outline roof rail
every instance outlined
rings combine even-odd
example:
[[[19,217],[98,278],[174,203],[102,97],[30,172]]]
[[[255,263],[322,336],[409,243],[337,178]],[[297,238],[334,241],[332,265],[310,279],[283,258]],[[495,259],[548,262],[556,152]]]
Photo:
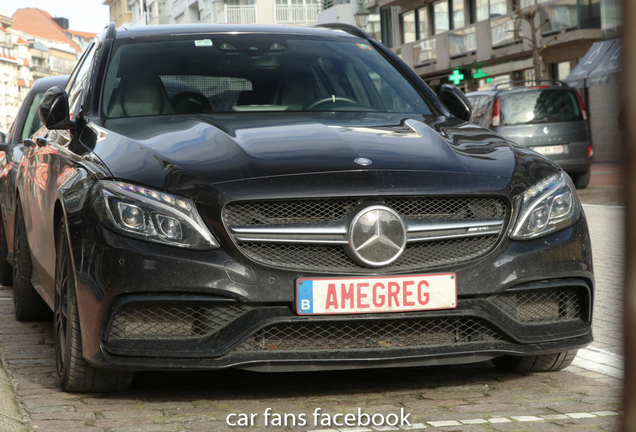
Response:
[[[490,88],[491,91],[498,90],[500,86],[505,86],[514,87],[516,84],[522,84],[526,87],[528,83],[536,84],[544,82],[548,83],[552,83],[553,85],[568,86],[567,84],[562,81],[558,80],[523,80],[521,81],[512,81],[501,83],[496,84]],[[518,86],[522,87],[521,85]]]
[[[318,24],[313,27],[331,28],[329,29],[341,30],[358,37],[366,39],[372,39],[372,37],[364,31],[357,27],[349,24],[343,23],[327,23],[323,24]]]

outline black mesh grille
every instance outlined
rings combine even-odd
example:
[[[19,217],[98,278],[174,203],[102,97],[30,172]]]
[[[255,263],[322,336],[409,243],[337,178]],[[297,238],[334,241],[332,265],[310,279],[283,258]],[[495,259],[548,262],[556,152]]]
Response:
[[[324,222],[336,221],[344,217],[349,210],[358,204],[358,199],[349,198],[345,199],[313,200],[248,202],[232,203],[226,206],[223,211],[223,219],[226,226],[249,225],[278,224]]]
[[[235,349],[239,352],[254,351],[309,351],[388,348],[393,347],[422,347],[463,343],[500,341],[505,339],[485,322],[467,318],[447,318],[443,319],[358,321],[354,322],[294,323],[276,324],[260,330]]]
[[[165,301],[161,302],[135,302],[124,305],[118,312],[113,320],[108,340],[137,340],[178,339],[207,336],[215,333],[243,314],[246,310],[242,306],[232,303],[219,303],[173,302]]]
[[[585,319],[585,291],[580,287],[562,287],[515,292],[511,292],[490,296],[488,300],[513,320],[526,324],[542,324]]]
[[[292,270],[361,272],[374,273],[379,270],[364,267],[356,263],[349,258],[343,248],[336,246],[314,246],[256,243],[238,243],[239,248],[251,259],[270,266]],[[482,255],[496,244],[498,235],[491,235],[479,237],[410,244],[406,248],[403,254],[393,263],[383,268],[384,271],[400,271],[424,269],[439,266],[448,265],[473,259]]]
[[[501,200],[493,198],[436,198],[414,197],[395,197],[385,199],[385,204],[397,211],[402,217],[414,219],[451,219],[455,220],[464,219],[503,219],[505,215],[505,206]]]

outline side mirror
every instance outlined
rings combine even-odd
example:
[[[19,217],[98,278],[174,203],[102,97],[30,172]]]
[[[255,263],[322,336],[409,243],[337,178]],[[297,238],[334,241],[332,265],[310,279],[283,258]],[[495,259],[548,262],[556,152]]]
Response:
[[[58,86],[54,86],[47,91],[43,96],[39,105],[38,113],[41,121],[48,130],[63,129],[75,129],[75,122],[69,118],[69,105],[68,96],[64,89]]]
[[[0,152],[7,152],[9,148],[9,144],[7,143],[6,142],[6,137],[5,133],[1,132],[0,133]]]
[[[451,84],[443,84],[439,92],[439,96],[441,101],[449,110],[454,116],[466,121],[469,121],[472,113],[472,107],[466,95],[457,87]]]

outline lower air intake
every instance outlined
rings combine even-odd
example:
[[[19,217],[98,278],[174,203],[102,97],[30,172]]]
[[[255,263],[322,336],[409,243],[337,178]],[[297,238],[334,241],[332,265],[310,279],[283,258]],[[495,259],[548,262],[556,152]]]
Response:
[[[259,331],[242,343],[235,351],[241,352],[260,351],[311,351],[414,347],[421,347],[505,340],[502,336],[485,322],[468,318],[446,318],[442,319],[394,320],[383,320],[325,323],[289,323],[272,325]]]
[[[181,302],[167,301],[157,302],[133,302],[125,304],[117,313],[112,323],[109,335],[109,340],[159,340],[191,338],[209,336],[226,326],[244,313],[246,309],[234,303],[213,303]]]

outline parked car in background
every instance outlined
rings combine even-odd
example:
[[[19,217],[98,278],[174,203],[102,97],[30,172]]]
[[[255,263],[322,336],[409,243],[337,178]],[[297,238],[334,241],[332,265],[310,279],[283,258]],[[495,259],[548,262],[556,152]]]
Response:
[[[585,109],[578,92],[560,81],[529,81],[504,84],[497,84],[487,91],[472,92],[467,94],[473,109],[471,123],[490,129],[519,144],[528,147],[558,163],[571,177],[576,187],[581,189],[588,186],[590,179],[590,171],[593,152],[590,128]]]
[[[68,79],[68,75],[42,78],[36,81],[23,102],[7,134],[0,133],[0,205],[2,209],[2,220],[0,224],[0,283],[6,286],[11,285],[13,280],[13,231],[15,207],[17,169],[22,157],[24,147],[23,142],[34,134],[42,125],[38,112],[39,103],[44,93],[53,86],[64,86]],[[28,314],[19,316],[21,319],[52,316],[45,303],[37,294],[28,298],[19,294],[14,297],[14,303],[23,302],[29,303]]]
[[[24,154],[19,171],[15,231],[16,289],[19,295],[40,294],[54,313],[56,365],[62,389],[75,392],[120,390],[129,386],[134,371],[237,368],[259,371],[287,371],[433,365],[493,360],[498,367],[514,372],[555,371],[570,365],[578,349],[590,343],[594,281],[588,227],[571,180],[555,163],[488,130],[469,124],[470,104],[463,93],[453,85],[444,85],[439,97],[391,51],[356,27],[340,24],[317,27],[230,25],[167,25],[117,29],[111,23],[86,50],[65,88],[53,87],[42,98],[39,111],[44,124]]]

